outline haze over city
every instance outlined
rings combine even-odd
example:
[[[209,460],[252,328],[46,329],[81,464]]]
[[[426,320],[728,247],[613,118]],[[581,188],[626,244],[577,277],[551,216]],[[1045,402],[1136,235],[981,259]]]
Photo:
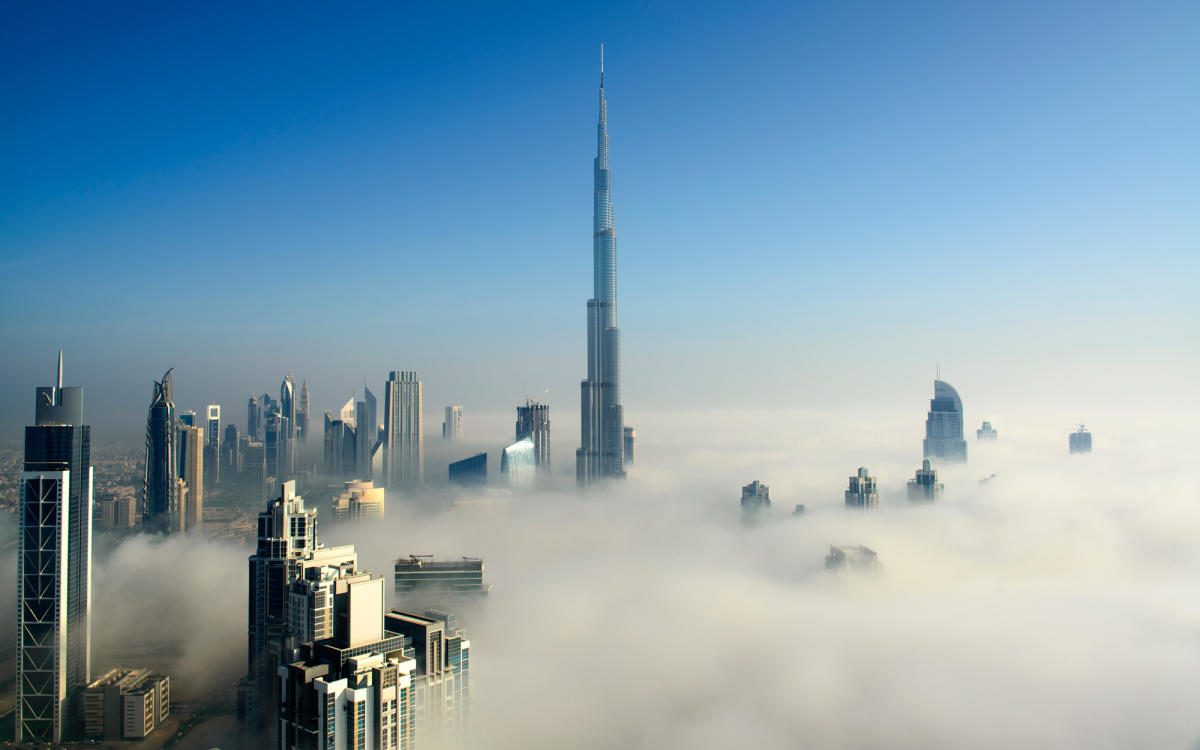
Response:
[[[316,705],[370,706],[367,748],[821,748],[1200,747],[1200,487],[1193,435],[1200,412],[1200,271],[1199,8],[1192,3],[816,4],[788,3],[335,7],[136,5],[10,8],[0,28],[0,76],[9,116],[0,119],[0,587],[18,607],[0,609],[0,632],[18,633],[16,650],[0,650],[0,739],[119,746],[143,735],[99,723],[98,701],[149,694],[164,708],[137,725],[151,748],[344,748],[360,730]],[[63,632],[51,667],[40,626]],[[453,568],[454,585],[405,582]],[[67,685],[53,700],[37,675],[54,673]]]

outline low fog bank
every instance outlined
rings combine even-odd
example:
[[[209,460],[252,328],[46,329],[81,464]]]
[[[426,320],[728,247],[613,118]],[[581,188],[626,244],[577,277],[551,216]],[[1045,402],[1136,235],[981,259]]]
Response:
[[[322,542],[356,544],[363,567],[387,578],[390,604],[392,560],[411,553],[484,556],[493,591],[482,603],[449,602],[472,640],[473,730],[478,748],[719,748],[733,744],[766,748],[1095,747],[1189,747],[1200,735],[1195,709],[1200,693],[1200,483],[1190,437],[1195,415],[1109,414],[1093,423],[1095,453],[1068,456],[1070,421],[1033,412],[989,415],[1001,435],[996,445],[977,444],[970,424],[968,465],[936,467],[947,494],[938,504],[911,506],[903,487],[920,463],[923,414],[802,412],[641,414],[639,458],[628,479],[581,495],[563,488],[574,460],[571,431],[556,432],[556,478],[541,491],[434,491],[418,497],[389,494],[386,522],[335,525],[320,506]],[[182,698],[238,678],[244,669],[247,547],[201,540],[132,538],[96,555],[94,667],[147,664],[170,672]],[[830,544],[861,544],[876,550],[883,567],[875,573],[826,572],[823,562]],[[849,476],[862,464],[880,479],[881,508],[848,513],[841,498]],[[771,487],[771,519],[749,528],[740,521],[740,487],[756,478]]]
[[[934,505],[910,506],[903,486],[920,464],[921,424],[900,413],[861,420],[841,414],[789,413],[732,419],[729,414],[674,414],[641,420],[639,458],[627,481],[581,496],[557,491],[516,494],[500,489],[461,494],[458,509],[438,513],[412,499],[389,501],[386,524],[322,527],[326,543],[356,543],[364,567],[389,576],[393,558],[410,553],[484,556],[494,590],[483,604],[459,606],[472,643],[474,732],[488,748],[723,747],[733,743],[762,747],[1185,747],[1200,737],[1194,709],[1200,686],[1200,553],[1195,542],[1200,523],[1196,466],[1187,444],[1188,420],[1133,415],[1095,426],[1095,454],[1069,457],[1066,426],[1031,414],[1010,423],[996,418],[1001,442],[984,446],[969,438],[970,463],[937,467],[947,496]],[[822,562],[830,544],[860,544],[876,550],[883,567],[877,574],[829,573]],[[875,512],[847,512],[840,493],[859,464],[879,478],[883,506]],[[774,509],[770,521],[747,529],[740,520],[740,486],[756,478],[771,486]],[[803,517],[790,516],[796,502],[808,506]]]

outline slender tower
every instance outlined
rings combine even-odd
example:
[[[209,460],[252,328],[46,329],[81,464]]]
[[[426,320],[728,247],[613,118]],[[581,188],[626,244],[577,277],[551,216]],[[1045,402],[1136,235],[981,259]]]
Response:
[[[588,344],[588,376],[581,384],[581,446],[577,453],[577,482],[582,486],[593,484],[603,478],[624,478],[624,425],[620,394],[620,338],[617,323],[616,290],[616,237],[610,191],[610,171],[608,167],[608,138],[602,46],[597,154],[594,163],[594,296],[587,304]]]

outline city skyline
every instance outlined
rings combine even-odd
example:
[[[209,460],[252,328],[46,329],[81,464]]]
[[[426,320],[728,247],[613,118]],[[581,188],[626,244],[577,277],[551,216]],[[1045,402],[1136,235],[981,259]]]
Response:
[[[38,339],[20,325],[0,328],[6,350],[31,352],[49,338],[92,372],[93,426],[107,434],[135,437],[140,426],[125,416],[161,371],[173,365],[187,408],[236,403],[291,369],[305,374],[319,415],[329,399],[400,365],[421,371],[430,404],[463,404],[471,414],[498,413],[519,397],[522,381],[548,386],[563,436],[579,378],[578,303],[588,295],[591,170],[582,158],[594,141],[596,52],[604,42],[622,229],[625,408],[633,413],[713,402],[756,408],[800,408],[874,390],[892,398],[926,377],[934,359],[976,399],[1006,387],[1016,372],[1038,381],[1032,392],[1062,401],[1133,390],[1148,366],[1171,395],[1193,397],[1185,374],[1200,366],[1196,352],[1171,345],[1200,333],[1186,301],[1198,277],[1195,222],[1198,102],[1171,96],[1188,69],[1197,12],[1180,8],[1155,20],[1113,5],[1067,5],[1049,9],[911,9],[911,18],[879,5],[861,22],[844,11],[762,6],[679,14],[670,7],[561,10],[533,25],[563,36],[515,40],[427,9],[404,22],[433,29],[430,43],[452,28],[480,52],[450,59],[393,43],[391,14],[355,16],[328,43],[336,51],[350,29],[378,28],[355,39],[360,55],[338,65],[303,43],[312,18],[297,17],[298,38],[272,37],[214,60],[201,53],[228,25],[179,23],[170,9],[97,34],[83,12],[60,30],[75,46],[31,49],[18,37],[0,53],[48,63],[27,81],[13,81],[13,107],[29,117],[10,121],[2,148],[11,167],[0,215],[0,319],[19,321],[31,294],[19,281],[47,254],[65,259],[64,304],[41,319]],[[241,319],[257,295],[242,285],[245,257],[255,257],[300,299],[319,299],[335,259],[347,253],[369,271],[361,289],[331,316],[319,305],[298,305],[274,342],[287,361],[259,353],[260,339]],[[446,308],[439,279],[453,272],[461,298],[502,309],[533,267],[541,277],[542,347],[518,357],[501,342],[510,321]],[[939,286],[940,303],[957,309],[931,352],[901,343],[929,324],[908,302],[930,266],[954,266],[957,284]],[[201,269],[217,291],[173,313],[174,336],[159,337],[147,315],[174,286],[150,284],[149,271],[184,277]],[[34,355],[0,371],[0,436],[12,440],[23,422],[20,393],[39,382]],[[142,96],[153,69],[206,92],[240,78],[224,109]],[[143,51],[147,63],[91,70],[106,104],[72,82],[79,67],[125,43]],[[839,365],[862,345],[911,380],[893,385]],[[727,308],[698,335],[687,314],[748,287],[757,291],[754,309]],[[379,315],[369,304],[399,272],[417,281],[393,309]],[[840,306],[832,289],[865,264],[875,272],[859,279],[860,306]],[[757,320],[767,315],[792,332],[797,346],[778,347]],[[109,110],[158,134],[134,140],[102,113]],[[288,61],[289,73],[270,75],[272,98],[253,97],[274,60]],[[763,359],[754,381],[727,354],[752,352]],[[443,312],[434,331],[400,324],[434,308]],[[502,27],[531,20],[527,9],[515,17],[479,16]],[[695,103],[711,95],[727,102],[697,117]],[[389,328],[403,333],[381,350],[368,343]],[[1126,357],[1104,354],[1110,336],[1123,338]],[[8,28],[46,21],[29,9]],[[169,52],[145,41],[156,36],[180,42]],[[180,131],[173,103],[192,116]],[[485,359],[492,377],[475,377]],[[735,247],[740,263],[722,262]]]

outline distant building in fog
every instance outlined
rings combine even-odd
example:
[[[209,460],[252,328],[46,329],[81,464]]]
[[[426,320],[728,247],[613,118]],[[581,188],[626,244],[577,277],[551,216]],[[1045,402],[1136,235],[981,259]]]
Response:
[[[145,669],[114,668],[87,686],[83,695],[83,709],[86,738],[95,741],[113,741],[145,738],[169,716],[170,692],[168,677]]]
[[[983,421],[981,427],[977,431],[977,441],[996,441],[998,438],[998,434],[989,421]]]
[[[463,486],[487,486],[487,455],[485,451],[465,459],[449,464],[448,477],[450,483]]]
[[[878,506],[879,498],[876,483],[876,478],[869,476],[868,468],[860,467],[856,475],[849,477],[849,486],[845,493],[845,507],[864,508],[874,508]]]
[[[741,499],[740,503],[744,520],[752,520],[769,514],[771,504],[769,494],[769,487],[756,480],[742,488]]]
[[[963,436],[963,408],[961,400],[955,389],[947,383],[940,380],[935,380],[935,393],[931,402],[926,424],[926,435],[923,446],[924,457],[942,459],[948,461],[967,461],[967,446]]]
[[[394,590],[397,595],[411,594],[418,591],[432,591],[457,594],[484,595],[490,592],[491,585],[485,581],[485,569],[483,560],[479,558],[464,557],[456,560],[435,560],[429,555],[410,555],[406,558],[398,558],[394,564]]]
[[[502,476],[509,487],[521,489],[533,487],[537,465],[537,456],[534,443],[531,438],[526,437],[502,449],[500,470]]]
[[[635,429],[627,426],[623,428],[623,441],[624,461],[627,466],[636,463],[636,442],[637,438]]]
[[[332,509],[334,518],[338,521],[368,519],[383,519],[385,511],[385,490],[381,487],[375,487],[372,481],[363,480],[346,481],[343,492],[333,499]]]
[[[107,529],[130,528],[136,524],[136,502],[132,496],[122,496],[108,495],[100,499],[100,512],[99,526]]]
[[[297,429],[297,439],[301,445],[306,444],[309,430],[310,404],[310,396],[305,379],[302,384],[297,401],[296,411]]]
[[[1087,431],[1085,426],[1081,424],[1076,431],[1070,434],[1069,439],[1069,451],[1071,454],[1078,453],[1086,453],[1092,451],[1092,437],[1091,433]]]
[[[206,485],[211,488],[215,487],[220,481],[220,447],[221,443],[220,426],[220,414],[221,410],[219,405],[208,405],[205,425],[203,455],[204,480]]]
[[[383,445],[383,484],[388,488],[411,488],[423,483],[423,419],[422,384],[416,371],[391,371],[385,386],[385,433]]]
[[[876,552],[862,545],[850,546],[835,546],[831,545],[829,553],[824,560],[827,569],[839,569],[849,568],[871,569],[878,564]]]
[[[806,509],[804,504],[796,504],[793,511],[793,516],[803,515]]]
[[[242,472],[242,463],[243,449],[242,438],[236,425],[230,424],[225,428],[223,441],[221,447],[221,459],[227,481],[236,481]]]
[[[937,482],[936,470],[931,467],[931,462],[927,459],[923,461],[922,468],[916,471],[914,479],[907,482],[907,496],[910,501],[932,501],[940,498],[944,488],[942,483]]]
[[[527,438],[531,439],[535,448],[537,468],[541,471],[547,473],[550,469],[550,409],[549,405],[527,398],[524,406],[517,406],[517,417],[515,431],[515,437],[517,441]]]
[[[250,395],[247,408],[247,423],[246,433],[250,440],[259,440],[261,437],[262,421],[262,408],[260,403],[254,395]]]
[[[445,415],[442,430],[442,434],[443,440],[448,442],[462,440],[464,435],[463,422],[463,407],[459,405],[445,407]]]

